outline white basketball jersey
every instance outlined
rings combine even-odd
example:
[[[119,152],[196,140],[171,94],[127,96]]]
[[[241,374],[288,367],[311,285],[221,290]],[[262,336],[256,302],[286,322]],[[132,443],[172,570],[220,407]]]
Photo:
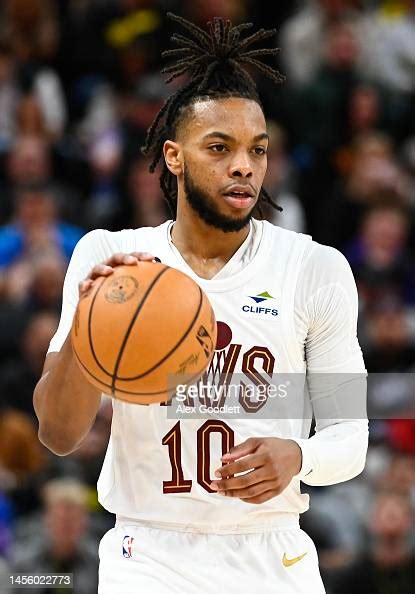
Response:
[[[196,276],[169,239],[169,221],[159,227],[115,232],[96,230],[85,236],[76,247],[66,274],[60,325],[48,351],[59,351],[70,330],[78,300],[78,283],[87,276],[94,265],[104,261],[115,253],[148,252],[160,258],[162,262],[191,276],[207,294],[214,310],[218,326],[217,348],[207,374],[213,385],[225,376],[228,384],[239,387],[256,374],[304,374],[306,367],[308,372],[363,372],[364,364],[356,336],[357,302],[356,288],[348,263],[339,252],[311,241],[310,237],[282,229],[265,222],[253,221],[253,240],[244,252],[244,245],[213,279],[205,280]],[[241,389],[238,403],[245,415],[212,415],[207,418],[194,418],[190,415],[173,418],[172,407],[160,405],[141,406],[114,400],[111,437],[98,484],[99,501],[108,511],[134,520],[197,530],[232,532],[232,527],[258,529],[281,518],[281,512],[300,513],[308,509],[308,496],[300,493],[300,479],[295,476],[283,493],[260,505],[252,505],[235,498],[226,498],[213,492],[209,485],[221,463],[221,455],[250,437],[271,437],[290,438],[309,443],[311,404],[303,394],[290,405],[290,415],[263,415],[261,403],[255,402]],[[320,485],[348,479],[361,471],[367,440],[367,423],[361,420],[355,433],[341,424],[327,429],[326,440],[314,441],[313,451],[326,460],[311,466],[321,475],[313,479]],[[303,448],[302,477],[309,476],[307,454]],[[154,333],[164,332],[155,319]],[[350,433],[340,439],[341,429]],[[353,457],[349,452],[354,447],[358,455]]]
[[[308,506],[308,496],[300,493],[299,480],[293,479],[290,485],[282,494],[259,506],[248,504],[238,499],[226,499],[214,493],[209,487],[215,469],[221,465],[220,458],[233,444],[237,445],[250,437],[308,437],[311,422],[303,420],[304,410],[295,411],[296,420],[258,419],[254,410],[243,419],[168,419],[168,407],[160,405],[138,406],[115,400],[111,438],[98,485],[99,499],[104,507],[114,513],[138,520],[201,527],[249,526],[268,523],[276,512],[304,512]],[[217,348],[210,369],[218,374],[226,372],[230,383],[234,374],[238,379],[252,372],[281,373],[305,373],[304,348],[298,341],[294,323],[294,297],[300,265],[304,254],[311,242],[309,237],[263,223],[261,241],[253,258],[243,269],[227,278],[205,280],[196,276],[168,241],[168,223],[154,229],[124,231],[122,251],[127,252],[138,250],[147,251],[159,257],[163,263],[181,270],[195,279],[209,297],[218,323]],[[155,332],[164,332],[155,322]],[[120,250],[119,244],[113,249]]]

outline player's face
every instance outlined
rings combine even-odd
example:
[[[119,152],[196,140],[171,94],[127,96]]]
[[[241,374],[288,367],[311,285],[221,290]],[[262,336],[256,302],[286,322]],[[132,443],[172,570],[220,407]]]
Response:
[[[266,171],[268,139],[264,115],[261,108],[255,101],[239,98],[208,100],[194,104],[192,115],[183,126],[180,142],[183,153],[183,174],[182,181],[187,202],[196,213],[208,224],[225,232],[238,231],[248,224],[253,209],[257,201]]]

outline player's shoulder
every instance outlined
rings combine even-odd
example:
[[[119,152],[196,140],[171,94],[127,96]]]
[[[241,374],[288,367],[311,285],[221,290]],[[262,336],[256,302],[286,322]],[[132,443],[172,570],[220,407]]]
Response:
[[[270,221],[263,220],[262,223],[267,233],[276,241],[280,244],[288,244],[301,243],[308,244],[312,239],[310,235],[305,234],[287,229],[269,222]]]
[[[349,263],[344,255],[336,248],[319,243],[313,240],[310,244],[304,255],[300,277],[310,290],[317,290],[322,287],[342,287],[348,292],[352,291],[354,294],[356,287],[354,277]]]
[[[280,254],[291,254],[296,248],[301,257],[300,274],[316,275],[322,282],[328,282],[351,275],[350,265],[344,255],[337,249],[331,246],[325,245],[316,241],[309,235],[285,229],[267,222],[264,222],[268,230],[273,236],[276,249]]]
[[[109,257],[116,252],[129,253],[135,251],[146,251],[150,252],[154,245],[166,235],[166,228],[170,221],[168,221],[157,227],[143,227],[135,229],[125,229],[118,231],[111,231],[103,229],[96,229],[89,232],[81,238],[76,247],[78,253],[91,255],[96,254],[102,258]]]
[[[267,221],[262,221],[265,236],[271,239],[271,253],[278,253],[278,260],[280,263],[285,261],[288,266],[292,266],[294,262],[304,260],[304,255],[308,252],[310,244],[313,243],[311,237],[312,236],[290,230],[284,228],[273,224]]]
[[[325,273],[326,276],[336,276],[341,272],[350,271],[350,266],[345,256],[337,249],[331,246],[325,245],[312,240],[305,256],[304,263],[305,266],[319,269],[321,273]]]

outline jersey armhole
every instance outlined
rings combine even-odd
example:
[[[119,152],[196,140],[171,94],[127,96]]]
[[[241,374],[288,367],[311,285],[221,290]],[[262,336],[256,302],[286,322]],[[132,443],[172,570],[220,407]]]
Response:
[[[299,344],[297,338],[297,330],[295,320],[295,303],[301,268],[306,254],[306,250],[311,248],[312,239],[311,236],[300,234],[296,237],[290,257],[287,262],[287,272],[294,280],[293,282],[287,283],[291,290],[291,294],[287,294],[287,301],[292,305],[289,309],[290,312],[289,321],[290,330],[295,338],[295,348],[297,352],[297,356],[295,360],[303,361],[306,369],[306,364],[305,353]]]

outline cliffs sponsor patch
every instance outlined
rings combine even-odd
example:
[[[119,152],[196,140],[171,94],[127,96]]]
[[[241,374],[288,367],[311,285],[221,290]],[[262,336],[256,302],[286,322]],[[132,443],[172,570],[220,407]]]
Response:
[[[250,295],[246,298],[252,300],[241,305],[241,310],[246,314],[250,314],[254,316],[269,317],[275,317],[279,315],[279,310],[275,306],[275,299],[268,291],[264,291],[255,295]],[[254,305],[252,301],[255,303]]]

